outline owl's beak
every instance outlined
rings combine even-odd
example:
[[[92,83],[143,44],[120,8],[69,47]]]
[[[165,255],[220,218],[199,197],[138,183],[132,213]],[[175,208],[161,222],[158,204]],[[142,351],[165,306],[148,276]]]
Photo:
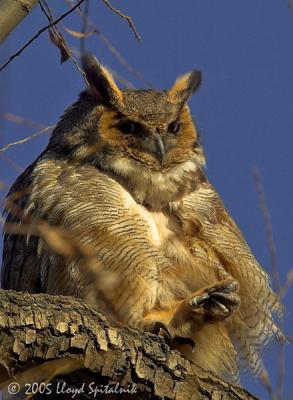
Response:
[[[154,141],[155,139],[155,144],[156,154],[158,157],[160,162],[162,163],[164,159],[166,153],[164,144],[163,143],[162,139],[160,135],[161,134],[155,134]]]

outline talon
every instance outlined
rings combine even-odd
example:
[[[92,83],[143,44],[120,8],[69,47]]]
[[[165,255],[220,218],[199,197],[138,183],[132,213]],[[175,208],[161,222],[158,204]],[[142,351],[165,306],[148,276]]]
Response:
[[[238,296],[238,295],[231,294],[219,292],[214,292],[212,295],[213,299],[215,297],[221,300],[222,298],[225,302],[226,301],[229,303],[236,303],[237,306],[240,302],[240,300]]]
[[[216,306],[220,309],[223,314],[227,315],[231,313],[231,310],[223,304],[216,300],[213,300],[213,303],[217,305]]]
[[[192,352],[194,352],[195,348],[195,343],[192,339],[188,337],[183,337],[177,336],[173,338],[172,345],[190,345],[192,349]]]
[[[173,338],[173,336],[170,331],[167,325],[164,323],[160,321],[156,321],[154,325],[154,333],[159,335],[161,328],[164,332],[166,334],[162,336],[167,340],[167,341],[172,342]]]
[[[238,282],[234,280],[235,281],[231,281],[227,284],[225,286],[223,289],[223,292],[228,293],[230,293],[238,290],[239,286],[239,283]]]
[[[209,288],[208,292],[211,294],[216,293],[214,292],[229,293],[234,292],[238,290],[239,286],[238,282],[234,280],[227,280],[222,282],[221,282]]]
[[[210,299],[210,295],[207,293],[204,294],[199,296],[197,296],[192,298],[189,303],[191,307],[197,307],[204,303],[205,302]]]

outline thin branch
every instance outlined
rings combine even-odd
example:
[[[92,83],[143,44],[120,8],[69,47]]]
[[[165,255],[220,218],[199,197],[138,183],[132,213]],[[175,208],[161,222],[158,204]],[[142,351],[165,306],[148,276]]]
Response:
[[[0,191],[6,190],[7,189],[7,185],[1,181],[0,182]],[[0,219],[0,224],[1,222],[1,217]]]
[[[87,38],[97,32],[95,31],[97,30],[93,29],[90,31],[82,33],[83,32],[73,30],[66,27],[65,26],[64,24],[61,24],[63,28],[67,33],[75,38],[81,39],[82,38],[86,39]]]
[[[4,153],[0,153],[0,159],[1,159],[9,165],[13,167],[15,170],[19,172],[23,172],[24,168],[20,166],[20,165],[10,158]],[[1,189],[1,182],[0,184],[0,191]]]
[[[11,122],[28,127],[34,129],[42,129],[46,126],[45,125],[41,124],[27,118],[25,118],[15,114],[7,112],[0,112],[0,118],[7,121]]]
[[[129,81],[123,77],[114,70],[108,66],[107,67],[107,68],[111,73],[115,79],[115,80],[119,82],[126,88],[133,89],[134,87],[134,85]]]
[[[0,148],[0,152],[3,152],[14,146],[24,143],[47,132],[48,131],[54,129],[56,125],[51,125],[53,126],[49,126],[31,135],[30,136],[18,141],[10,143],[6,145],[2,148]]]
[[[79,65],[77,61],[74,57],[63,37],[60,33],[53,25],[53,18],[52,13],[50,8],[47,4],[45,0],[40,0],[39,4],[42,11],[51,25],[52,32],[50,29],[49,33],[53,32],[52,33],[57,39],[58,43],[58,47],[61,51],[61,52],[63,56],[65,52],[65,60],[62,60],[62,56],[61,58],[61,62],[65,61],[69,58],[70,58],[78,70],[83,76],[83,77],[86,81],[86,77],[84,72]],[[54,40],[54,44],[56,45],[56,43]]]
[[[290,288],[293,284],[293,269],[292,269],[288,272],[287,276],[286,281],[282,288],[281,297],[284,298]]]
[[[52,12],[50,8],[45,0],[40,0],[39,3],[40,7],[42,11],[43,12],[50,23],[54,20]]]
[[[86,0],[83,16],[82,21],[81,34],[82,34],[80,38],[80,51],[81,55],[84,55],[85,51],[85,37],[86,39],[85,33],[87,28],[88,22],[89,7],[90,1],[88,0]]]
[[[47,25],[41,29],[15,53],[0,67],[0,72],[6,68],[11,62],[14,58],[18,57],[27,47],[39,37],[42,33],[46,31],[53,26],[57,24],[66,17],[70,14],[82,4],[85,0],[79,0],[77,4],[76,4],[69,10],[65,13],[63,14],[57,19],[51,23]]]
[[[119,16],[127,21],[129,26],[132,30],[138,42],[141,42],[141,38],[135,26],[132,21],[131,17],[124,14],[120,11],[114,7],[110,4],[109,0],[102,0],[103,2],[108,8]]]
[[[259,379],[268,393],[271,399],[273,399],[274,395],[273,387],[272,386],[268,372],[264,366],[263,366],[262,370],[260,374]]]
[[[276,247],[274,241],[273,234],[273,230],[269,211],[266,200],[265,192],[262,183],[261,179],[260,172],[257,168],[253,168],[253,175],[256,189],[258,196],[264,222],[265,229],[267,242],[270,255],[270,260],[271,264],[273,285],[277,293],[281,297],[282,295],[282,286],[280,280],[277,258]],[[278,375],[276,389],[275,393],[272,395],[272,399],[277,400],[277,399],[281,400],[283,396],[284,387],[285,371],[285,352],[284,343],[280,342],[279,346],[278,363]],[[280,328],[283,332],[284,322],[281,316],[280,324]]]
[[[262,213],[266,235],[267,242],[269,250],[270,256],[270,261],[272,270],[272,274],[273,284],[277,293],[280,294],[281,292],[281,286],[278,268],[277,261],[276,248],[273,237],[273,232],[272,225],[268,208],[265,195],[264,189],[262,184],[259,170],[256,168],[253,169],[253,174],[255,185],[259,200],[259,202]]]
[[[82,17],[80,18],[86,18],[88,27],[92,28],[94,34],[96,34],[102,43],[107,47],[110,52],[123,67],[132,75],[139,80],[145,85],[150,88],[152,88],[152,84],[148,81],[145,78],[141,73],[131,66],[118,50],[114,46],[110,41],[93,22],[89,17],[85,17],[85,15],[80,9],[76,9],[77,13]],[[70,6],[72,6],[72,0],[64,0]],[[69,30],[63,25],[64,30],[70,34],[71,34]]]
[[[116,81],[117,81],[122,84],[125,88],[129,88],[130,89],[134,88],[134,86],[131,82],[126,79],[120,74],[115,71],[107,65],[105,65],[107,68],[112,74]],[[72,52],[75,56],[80,58],[81,57],[81,53],[80,52],[77,48],[71,47],[71,50]],[[87,80],[86,83],[88,86]]]

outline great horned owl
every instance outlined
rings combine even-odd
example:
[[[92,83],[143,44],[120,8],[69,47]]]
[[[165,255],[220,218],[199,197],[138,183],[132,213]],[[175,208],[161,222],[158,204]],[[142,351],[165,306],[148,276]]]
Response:
[[[178,78],[171,89],[162,91],[148,90],[120,90],[108,70],[89,54],[83,58],[84,69],[89,86],[65,113],[55,129],[45,151],[18,178],[7,196],[22,208],[33,224],[36,219],[41,219],[53,226],[61,226],[82,243],[92,248],[103,269],[119,276],[119,284],[107,297],[121,322],[131,326],[152,331],[163,326],[172,337],[189,338],[197,344],[193,353],[188,345],[177,342],[177,346],[184,355],[202,366],[232,381],[237,379],[239,365],[247,367],[258,373],[261,367],[260,354],[263,346],[275,337],[283,336],[273,319],[273,314],[282,311],[279,299],[270,287],[269,279],[252,254],[241,233],[227,212],[219,196],[204,174],[205,158],[187,102],[201,82],[201,73],[194,71]],[[87,276],[80,260],[68,260],[45,245],[42,236],[16,234],[5,234],[2,273],[2,286],[7,289],[77,296],[99,308],[98,296],[91,296],[97,289]],[[7,221],[21,224],[10,203],[7,209]]]

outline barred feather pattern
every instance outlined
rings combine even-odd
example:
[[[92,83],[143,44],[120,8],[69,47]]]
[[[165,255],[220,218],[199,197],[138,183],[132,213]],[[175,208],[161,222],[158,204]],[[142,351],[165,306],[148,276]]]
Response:
[[[189,359],[224,378],[234,382],[238,380],[240,366],[258,374],[262,370],[261,354],[265,345],[275,338],[282,340],[283,336],[273,318],[283,313],[280,301],[270,287],[269,277],[257,262],[239,230],[225,209],[220,198],[204,175],[205,157],[186,102],[200,84],[200,73],[196,70],[178,79],[169,91],[139,90],[120,91],[108,72],[90,57],[84,69],[90,86],[66,112],[55,129],[47,148],[37,159],[15,182],[8,195],[7,218],[2,267],[2,288],[80,297],[94,307],[106,312],[105,303],[110,304],[116,318],[128,325],[150,330],[152,322],[164,322],[175,336],[188,337],[197,344],[193,353],[189,346],[179,346],[179,350]],[[90,272],[81,256],[61,253],[59,246],[50,246],[46,236],[35,228],[43,221],[52,228],[59,228],[90,250],[95,262]],[[232,282],[233,292],[217,293],[229,302],[230,309],[217,301],[192,308],[191,299],[212,287],[219,288],[223,282]],[[98,282],[99,271],[113,274],[116,283],[114,289]],[[215,315],[213,308],[218,302],[218,309],[229,312]],[[22,209],[23,219],[17,212],[13,202]],[[8,229],[14,223],[13,233]]]
[[[106,293],[107,299],[112,303],[121,320],[133,326],[140,326],[139,322],[145,313],[159,306],[164,309],[174,301],[187,298],[196,290],[229,277],[234,277],[240,284],[241,307],[226,321],[206,325],[192,334],[197,347],[193,354],[190,350],[180,349],[185,356],[231,381],[237,382],[239,368],[245,368],[257,374],[262,370],[261,357],[263,347],[275,337],[280,339],[282,335],[273,319],[273,315],[282,313],[282,307],[278,299],[269,286],[269,278],[256,261],[240,232],[225,209],[218,195],[208,182],[203,182],[192,192],[176,205],[174,215],[181,223],[184,230],[170,233],[164,224],[160,225],[162,230],[166,229],[166,234],[149,225],[149,214],[140,214],[141,208],[123,187],[106,174],[102,173],[92,166],[73,166],[46,156],[40,159],[26,179],[30,186],[30,195],[23,204],[25,215],[35,215],[31,225],[40,218],[46,220],[52,226],[61,226],[72,233],[83,243],[95,249],[98,259],[104,268],[119,274],[119,284],[114,293]],[[4,284],[7,288],[69,295],[82,298],[100,308],[92,279],[78,260],[67,261],[48,249],[42,238],[26,236],[6,235],[3,268]],[[156,244],[156,235],[166,239]],[[39,287],[29,286],[39,281]],[[27,247],[30,253],[23,251]]]
[[[254,374],[259,374],[262,369],[262,355],[263,347],[275,339],[284,340],[285,338],[275,322],[273,317],[281,317],[284,309],[278,297],[271,288],[269,277],[256,260],[238,228],[226,210],[220,198],[212,186],[208,183],[204,183],[193,193],[184,199],[177,212],[183,221],[194,220],[198,221],[199,227],[199,237],[214,250],[219,261],[216,266],[219,270],[220,275],[224,277],[225,273],[236,278],[240,285],[239,291],[241,302],[240,310],[231,317],[231,321],[228,325],[229,334],[237,352],[240,366],[244,369],[252,370]]]

